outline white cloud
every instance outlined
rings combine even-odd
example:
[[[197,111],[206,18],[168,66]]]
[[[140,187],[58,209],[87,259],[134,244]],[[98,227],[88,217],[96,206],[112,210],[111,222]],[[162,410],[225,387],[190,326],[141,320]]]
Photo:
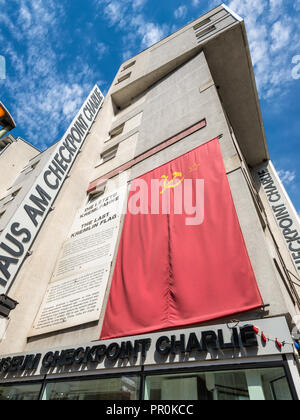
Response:
[[[6,90],[13,99],[13,104],[10,108],[18,126],[26,135],[26,139],[42,149],[53,143],[67,127],[67,124],[71,121],[98,77],[91,70],[82,59],[74,57],[72,64],[60,70],[59,65],[62,57],[55,48],[56,44],[64,43],[61,30],[64,19],[64,11],[60,4],[53,0],[37,0],[33,2],[29,0],[12,0],[11,4],[10,13],[1,13],[0,20],[0,39],[7,38],[3,51],[9,65],[13,68],[13,72],[8,72],[7,77],[3,84]],[[99,54],[103,54],[106,49],[105,44],[98,43]],[[41,133],[47,133],[47,137],[41,137]],[[15,50],[15,39],[19,50]]]
[[[144,17],[141,15],[139,15],[131,20],[131,24],[134,28],[136,30],[136,34],[140,37],[141,41],[141,48],[147,48],[161,40],[165,34],[164,28],[159,25],[149,22],[145,21]]]
[[[102,58],[108,51],[108,46],[102,42],[97,42],[99,43],[96,43],[95,47],[94,47],[97,53],[97,56],[98,60]]]
[[[126,50],[128,51],[124,51],[122,55],[122,60],[125,61],[126,61],[131,58],[133,54],[131,50]]]
[[[293,6],[296,11],[300,11],[300,0],[295,0]]]
[[[165,25],[160,25],[149,20],[146,15],[142,13],[142,9],[148,0],[135,0],[131,1],[123,0],[94,0],[98,10],[98,18],[103,17],[103,9],[104,11],[104,18],[108,20],[109,25],[113,26],[122,31],[122,40],[124,47],[124,49],[121,54],[123,59],[124,56],[128,58],[128,51],[135,51],[139,49],[145,49],[161,40],[168,32],[168,27]]]
[[[32,22],[31,15],[28,9],[24,3],[23,1],[21,8],[20,7],[19,24],[22,25],[23,29],[28,29],[30,26]]]
[[[273,51],[279,50],[280,49],[288,45],[290,41],[292,24],[290,26],[288,21],[276,21],[272,27],[271,32],[272,43],[271,47]]]
[[[271,19],[274,20],[278,19],[279,18],[283,7],[284,7],[284,3],[283,0],[270,0],[270,11],[269,11]]]
[[[132,3],[133,10],[134,9],[139,9],[143,8],[147,1],[148,0],[133,0]]]
[[[179,8],[174,11],[174,16],[176,19],[180,19],[184,18],[187,14],[187,7],[185,6],[180,6]]]
[[[300,41],[298,36],[299,16],[297,13],[291,14],[286,1],[280,0],[232,0],[227,4],[231,9],[245,19],[246,27],[257,84],[260,96],[267,100],[275,95],[285,94],[287,90],[293,82],[292,73],[292,57],[300,52]],[[300,0],[294,0],[294,5],[295,9],[300,11]],[[218,0],[213,0],[209,3],[213,6],[220,4]]]
[[[142,35],[142,45],[146,48],[158,42],[163,38],[164,34],[164,33],[163,29],[159,27],[159,26],[152,23],[147,23],[144,28],[139,28],[139,33],[143,34]]]
[[[118,1],[112,1],[107,3],[105,7],[104,12],[106,16],[110,22],[111,26],[122,21],[123,17],[123,5]]]
[[[279,177],[280,177],[282,182],[286,185],[289,186],[295,181],[296,177],[296,173],[295,171],[283,170],[279,170],[278,173]]]

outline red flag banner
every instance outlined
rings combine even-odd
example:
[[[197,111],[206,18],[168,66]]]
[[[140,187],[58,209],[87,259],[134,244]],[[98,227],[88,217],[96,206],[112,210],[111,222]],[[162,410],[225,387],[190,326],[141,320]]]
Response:
[[[215,139],[150,172],[132,182],[127,209],[101,335],[101,339],[107,339],[142,334],[164,329],[201,323],[257,308],[262,305],[262,300],[246,248],[232,198],[218,139]]]

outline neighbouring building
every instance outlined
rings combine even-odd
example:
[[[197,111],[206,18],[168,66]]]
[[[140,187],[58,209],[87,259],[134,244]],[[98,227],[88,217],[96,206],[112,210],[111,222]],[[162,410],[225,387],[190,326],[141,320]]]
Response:
[[[22,140],[9,136],[0,141],[1,182],[0,187],[0,291],[4,307],[7,298],[18,304],[8,315],[2,314],[0,329],[0,399],[223,400],[297,400],[300,395],[298,324],[300,315],[300,229],[299,218],[270,160],[260,108],[244,21],[222,4],[193,22],[122,64],[105,98],[96,85],[62,139],[42,154]]]
[[[16,180],[24,169],[30,160],[39,154],[39,151],[34,147],[22,139],[21,138],[15,139],[11,134],[5,137],[0,139],[0,162],[2,175],[1,179],[0,192],[1,201],[9,193],[9,189],[14,185]]]

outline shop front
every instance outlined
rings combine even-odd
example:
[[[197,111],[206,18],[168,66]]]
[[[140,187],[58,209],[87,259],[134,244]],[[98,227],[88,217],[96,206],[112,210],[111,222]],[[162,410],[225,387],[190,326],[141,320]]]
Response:
[[[130,337],[113,341],[101,341],[74,348],[54,349],[33,354],[15,355],[2,357],[0,363],[1,373],[0,400],[84,400],[125,401],[147,400],[164,401],[176,400],[189,401],[224,400],[299,400],[300,381],[295,354],[288,326],[284,317],[255,321],[244,324],[228,324],[150,334],[146,336]]]

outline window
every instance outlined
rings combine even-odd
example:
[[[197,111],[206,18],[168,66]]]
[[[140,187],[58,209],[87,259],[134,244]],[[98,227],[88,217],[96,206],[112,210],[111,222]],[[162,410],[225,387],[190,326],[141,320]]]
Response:
[[[99,191],[98,187],[96,191],[89,194],[88,203],[92,203],[103,195],[105,191],[106,183]]]
[[[283,368],[268,368],[264,369],[238,370],[231,371],[217,372],[178,374],[158,375],[146,377],[145,396],[146,400],[237,400],[292,400],[292,396],[289,387],[287,379]]]
[[[195,30],[196,30],[202,27],[211,22],[211,19],[209,18],[206,19],[196,24],[193,28]]]
[[[33,171],[37,166],[39,162],[40,161],[36,162],[30,166],[30,167],[26,169],[26,174],[27,174]]]
[[[113,129],[109,132],[110,138],[111,139],[118,136],[118,135],[122,134],[122,133],[124,129],[125,123],[124,123],[119,126]]]
[[[11,194],[11,197],[14,198],[16,197],[21,189],[18,190]]]
[[[39,398],[41,387],[41,383],[37,383],[33,384],[27,383],[29,384],[18,384],[0,385],[0,401],[13,400],[38,400]]]
[[[64,382],[48,383],[44,392],[42,400],[120,400],[127,400],[127,401],[139,399],[140,385],[140,380],[138,376],[123,376],[118,378],[74,381]]]
[[[123,67],[122,71],[124,71],[131,67],[135,65],[136,61],[134,61],[128,64]]]
[[[201,31],[197,33],[196,32],[196,37],[199,38],[200,38],[213,31],[216,29],[216,26],[213,25],[209,27],[208,28]]]
[[[118,82],[115,84],[119,84],[129,78],[130,78],[131,74],[131,72],[127,74],[118,79]]]
[[[14,199],[18,194],[20,192],[21,188],[19,188],[19,189],[15,191],[11,194],[7,196],[0,200],[0,206],[3,206],[9,203],[14,200]]]
[[[114,158],[115,158],[116,154],[117,154],[118,146],[116,146],[106,151],[101,154],[101,164],[102,164]]]
[[[109,133],[110,137],[107,141],[108,141],[122,134],[124,135],[133,130],[137,129],[141,124],[142,119],[143,115],[143,112],[139,112],[139,113],[128,119],[127,121],[120,125],[112,129]]]

